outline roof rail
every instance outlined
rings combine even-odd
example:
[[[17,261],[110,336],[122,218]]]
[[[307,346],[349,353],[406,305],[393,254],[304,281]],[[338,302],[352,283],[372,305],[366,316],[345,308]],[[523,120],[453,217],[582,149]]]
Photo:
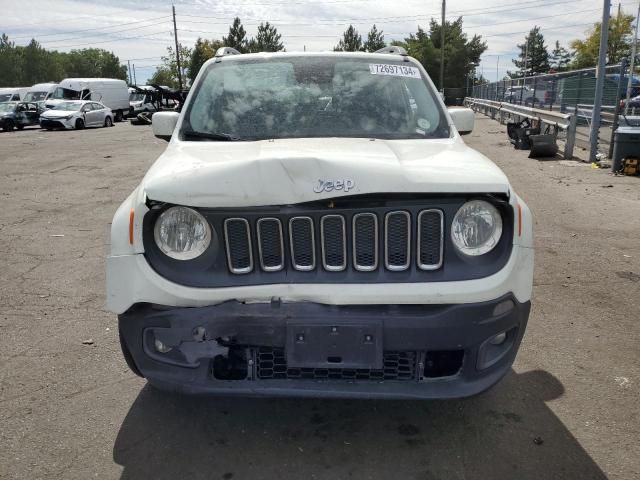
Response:
[[[239,55],[242,53],[237,50],[231,47],[220,47],[216,52],[215,57],[219,57],[231,55]]]
[[[407,56],[408,54],[406,50],[403,47],[399,46],[386,46],[374,52],[374,53],[381,54],[393,54]]]

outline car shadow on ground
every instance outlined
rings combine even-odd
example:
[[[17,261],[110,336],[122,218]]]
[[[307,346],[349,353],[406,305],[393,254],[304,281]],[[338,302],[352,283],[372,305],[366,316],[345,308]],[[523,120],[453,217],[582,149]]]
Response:
[[[168,479],[183,478],[232,479],[466,479],[605,479],[605,475],[546,404],[564,393],[563,385],[546,371],[532,371],[520,374],[512,371],[501,383],[488,392],[470,399],[450,401],[390,401],[205,397],[189,397],[159,392],[148,385],[142,389],[123,422],[112,451],[115,462],[123,466],[122,479]]]

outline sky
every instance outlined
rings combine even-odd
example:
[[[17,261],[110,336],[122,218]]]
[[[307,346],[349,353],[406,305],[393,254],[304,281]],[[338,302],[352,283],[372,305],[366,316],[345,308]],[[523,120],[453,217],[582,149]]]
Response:
[[[331,51],[349,24],[353,24],[364,37],[374,23],[385,32],[385,41],[402,40],[420,26],[427,29],[430,17],[440,21],[442,1],[416,0],[263,0],[173,0],[22,0],[0,0],[0,9],[3,13],[0,29],[19,45],[26,45],[33,37],[46,48],[62,51],[93,47],[113,51],[125,65],[129,60],[135,67],[137,84],[143,84],[161,62],[161,57],[174,42],[171,6],[175,5],[179,42],[191,47],[198,37],[218,39],[227,34],[229,26],[235,16],[239,16],[249,36],[255,35],[259,22],[268,21],[277,27],[287,51]],[[502,0],[447,0],[447,20],[463,17],[464,30],[468,35],[479,34],[489,44],[478,69],[489,80],[501,79],[513,65],[511,59],[517,57],[517,46],[534,25],[540,26],[550,52],[557,39],[565,47],[573,39],[582,38],[593,23],[600,21],[602,14],[602,0],[529,0],[506,2]],[[636,15],[638,0],[620,2],[622,12]],[[618,3],[612,3],[612,15],[617,11]]]

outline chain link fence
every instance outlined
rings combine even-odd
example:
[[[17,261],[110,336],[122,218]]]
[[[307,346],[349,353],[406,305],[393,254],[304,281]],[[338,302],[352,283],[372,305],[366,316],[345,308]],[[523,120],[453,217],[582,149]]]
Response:
[[[464,97],[495,101],[560,112],[574,114],[577,118],[576,138],[575,143],[577,147],[588,149],[590,129],[596,86],[596,69],[585,69],[514,79],[507,79],[496,82],[476,85],[463,89],[452,89],[444,94],[459,104],[460,93],[464,90]],[[613,146],[612,141],[615,128],[628,85],[629,75],[623,64],[606,66],[601,114],[601,125],[598,141],[598,150],[607,156],[611,156]],[[631,98],[640,95],[640,78],[633,76]]]

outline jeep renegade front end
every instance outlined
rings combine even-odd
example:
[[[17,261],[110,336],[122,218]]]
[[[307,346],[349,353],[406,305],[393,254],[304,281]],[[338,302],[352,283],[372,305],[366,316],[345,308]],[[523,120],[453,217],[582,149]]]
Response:
[[[154,134],[171,142],[114,217],[107,268],[108,307],[118,315],[122,350],[131,369],[159,388],[191,393],[407,398],[447,398],[473,395],[489,388],[509,371],[521,342],[529,316],[533,269],[532,220],[526,204],[515,194],[503,172],[484,156],[465,145],[458,132],[471,129],[468,110],[447,111],[422,65],[395,47],[374,53],[269,53],[242,55],[226,47],[203,66],[180,113],[156,113],[153,118]]]

